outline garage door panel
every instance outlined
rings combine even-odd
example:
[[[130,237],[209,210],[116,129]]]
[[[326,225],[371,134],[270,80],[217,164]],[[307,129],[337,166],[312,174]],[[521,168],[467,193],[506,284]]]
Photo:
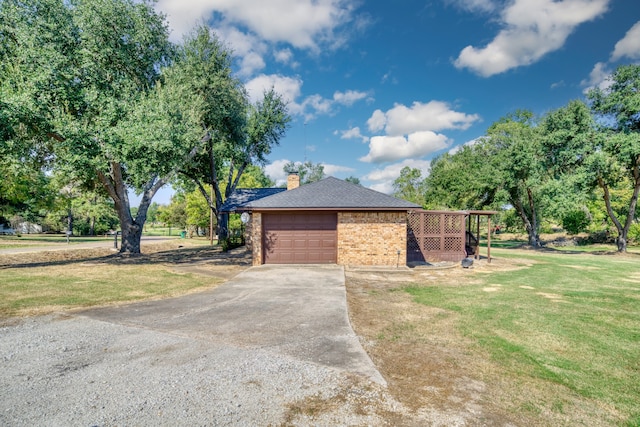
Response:
[[[281,214],[264,214],[263,218],[264,236],[264,263],[337,263],[337,215],[333,213],[314,213],[310,214],[298,213],[285,213]]]

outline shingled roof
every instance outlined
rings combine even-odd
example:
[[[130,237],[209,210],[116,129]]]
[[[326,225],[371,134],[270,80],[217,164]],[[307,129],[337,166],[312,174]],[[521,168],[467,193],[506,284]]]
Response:
[[[372,210],[397,210],[420,209],[421,206],[351,183],[333,177],[329,177],[322,180],[260,199],[256,199],[244,205],[247,210],[319,209],[336,210],[353,210],[357,209]]]
[[[249,202],[267,197],[286,191],[286,188],[237,188],[227,199],[220,209],[221,212],[229,213],[241,210]]]

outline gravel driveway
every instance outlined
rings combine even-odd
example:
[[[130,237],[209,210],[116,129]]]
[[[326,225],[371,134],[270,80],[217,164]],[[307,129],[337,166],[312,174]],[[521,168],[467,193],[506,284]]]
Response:
[[[174,299],[97,309],[77,313],[28,318],[0,327],[0,394],[0,426],[22,426],[198,425],[231,426],[280,425],[352,425],[381,424],[380,409],[394,411],[398,406],[384,391],[384,381],[360,346],[347,319],[343,269],[337,266],[319,268],[264,266],[247,270],[225,284],[213,290]],[[315,404],[323,409],[308,409]]]

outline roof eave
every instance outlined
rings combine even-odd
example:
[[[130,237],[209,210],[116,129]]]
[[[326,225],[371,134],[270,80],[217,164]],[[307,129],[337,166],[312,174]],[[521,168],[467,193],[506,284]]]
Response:
[[[329,211],[333,212],[344,211],[377,211],[375,212],[384,211],[408,211],[417,209],[412,207],[256,207],[254,208],[245,206],[244,211],[266,212],[273,211]]]

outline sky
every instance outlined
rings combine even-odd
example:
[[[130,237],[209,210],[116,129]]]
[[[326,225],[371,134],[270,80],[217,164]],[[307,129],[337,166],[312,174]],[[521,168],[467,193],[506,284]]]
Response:
[[[491,124],[517,109],[529,109],[539,116],[565,105],[572,99],[584,99],[586,89],[606,86],[606,78],[619,64],[640,63],[640,0],[226,0],[159,0],[155,7],[167,15],[173,41],[178,42],[199,22],[206,22],[235,55],[234,69],[254,102],[271,86],[285,98],[292,120],[289,130],[268,158],[267,174],[280,185],[286,179],[282,167],[287,161],[322,163],[326,174],[340,178],[355,176],[367,187],[386,193],[393,192],[393,183],[404,166],[420,169],[427,176],[431,159],[482,137]],[[169,203],[170,188],[156,196],[157,203]]]

